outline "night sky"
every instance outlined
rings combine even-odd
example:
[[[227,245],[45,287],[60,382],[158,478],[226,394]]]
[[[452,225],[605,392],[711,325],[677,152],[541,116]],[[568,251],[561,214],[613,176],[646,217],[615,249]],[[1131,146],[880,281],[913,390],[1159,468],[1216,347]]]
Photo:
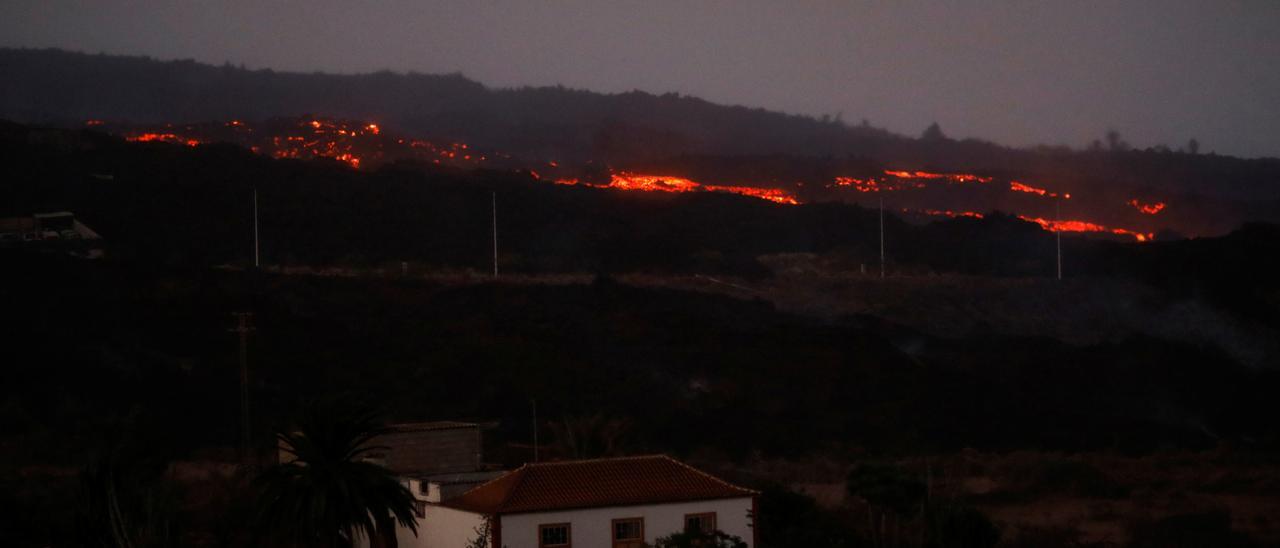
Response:
[[[606,92],[641,90],[695,95],[717,102],[816,115],[841,113],[848,124],[862,121],[913,136],[934,120],[952,137],[977,137],[1011,145],[1064,144],[1080,147],[1114,127],[1134,146],[1181,146],[1194,136],[1206,151],[1247,156],[1280,156],[1280,2],[1175,1],[1139,2],[875,2],[583,2],[263,1],[92,1],[6,0],[0,4],[0,46],[43,47],[239,64],[252,68],[353,73],[384,69],[430,73],[459,72],[492,86],[562,85]]]

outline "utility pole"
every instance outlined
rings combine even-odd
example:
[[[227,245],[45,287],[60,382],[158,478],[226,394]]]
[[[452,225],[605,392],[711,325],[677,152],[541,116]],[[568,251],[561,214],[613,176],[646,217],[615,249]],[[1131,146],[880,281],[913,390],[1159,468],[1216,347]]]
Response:
[[[1057,280],[1061,281],[1062,277],[1062,258],[1061,239],[1060,208],[1061,198],[1055,198],[1055,225],[1056,257],[1056,274]]]
[[[884,228],[884,220],[883,197],[879,196],[879,233],[880,255],[880,278],[885,279],[885,251]]]
[[[253,190],[253,215],[254,237],[254,264],[255,268],[260,268],[259,228],[258,215],[258,200],[256,186]]]
[[[532,411],[533,441],[533,460],[535,463],[539,461],[539,443],[537,411],[536,399],[531,399]]]
[[[242,462],[249,462],[252,450],[249,401],[249,377],[247,357],[247,342],[249,333],[255,330],[252,324],[253,312],[235,312],[231,314],[237,319],[237,325],[228,331],[239,334],[240,397],[241,416],[240,421],[241,445],[240,449]]]
[[[492,234],[493,256],[493,276],[496,280],[498,276],[498,254],[496,208],[496,191],[492,193]]]

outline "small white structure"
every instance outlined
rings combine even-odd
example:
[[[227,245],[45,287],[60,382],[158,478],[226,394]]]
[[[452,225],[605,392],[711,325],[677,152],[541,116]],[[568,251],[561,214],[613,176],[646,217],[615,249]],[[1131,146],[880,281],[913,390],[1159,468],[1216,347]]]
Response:
[[[754,521],[757,492],[733,485],[664,455],[528,464],[450,499],[424,505],[416,539],[412,534],[397,535],[400,547],[461,548],[485,534],[492,548],[631,548],[653,543],[657,538],[690,529],[717,530],[742,538],[751,547],[757,546]]]

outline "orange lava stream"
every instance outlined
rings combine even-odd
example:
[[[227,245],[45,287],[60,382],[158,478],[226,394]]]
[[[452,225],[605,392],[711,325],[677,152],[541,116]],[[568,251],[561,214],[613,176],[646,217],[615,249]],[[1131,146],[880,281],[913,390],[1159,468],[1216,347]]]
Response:
[[[237,120],[214,124],[195,124],[176,127],[170,124],[121,132],[128,141],[148,142],[153,141],[178,143],[192,146],[209,142],[231,142],[244,145],[254,152],[277,158],[307,159],[314,158],[331,158],[357,169],[375,163],[401,158],[411,158],[449,164],[476,165],[487,160],[485,155],[473,153],[466,143],[436,143],[424,140],[397,138],[385,135],[378,124],[321,117],[309,117],[292,120],[275,120],[253,125]],[[86,120],[86,126],[100,126],[105,124],[98,120]]]
[[[984,183],[992,182],[993,178],[969,174],[934,173],[921,171],[900,171],[886,170],[884,174],[903,179],[941,179],[956,183],[969,183],[973,182]]]
[[[944,216],[950,218],[966,217],[969,218],[981,219],[985,216],[981,213],[969,211],[960,211],[944,210],[930,209],[914,210],[903,208],[902,211],[908,213],[919,213],[931,216]]]
[[[1085,221],[1073,220],[1051,220],[1020,215],[1017,217],[1022,220],[1036,223],[1046,230],[1053,232],[1105,232],[1120,235],[1127,235],[1133,237],[1136,241],[1145,242],[1153,239],[1153,234],[1143,233],[1121,228],[1111,228],[1098,224]]]
[[[1084,233],[1088,232],[1107,233],[1130,236],[1139,242],[1146,242],[1152,239],[1153,235],[1149,233],[1143,233],[1121,228],[1113,228],[1092,222],[1076,220],[1051,220],[1042,218],[1017,215],[1019,219],[1037,224],[1045,230],[1052,232],[1077,232]],[[903,212],[954,218],[964,217],[981,219],[985,216],[980,213],[969,211],[959,211],[928,209],[913,210],[902,208]]]
[[[1158,202],[1147,204],[1148,203],[1143,203],[1136,199],[1133,199],[1126,203],[1142,213],[1150,215],[1154,215],[1160,213],[1167,205],[1163,202]]]
[[[1017,181],[1010,181],[1010,189],[1013,191],[1036,194],[1042,196],[1053,198],[1059,197],[1059,193],[1050,192],[1044,189],[1033,187]],[[1069,193],[1061,195],[1066,199],[1070,199],[1071,197]]]
[[[554,184],[565,185],[577,185],[624,190],[652,192],[693,192],[700,191],[732,193],[766,200],[781,204],[795,205],[800,203],[792,194],[782,189],[719,185],[704,185],[687,178],[672,176],[641,174],[623,171],[612,173],[610,183],[606,185],[593,185],[574,178],[555,179]]]
[[[188,138],[182,138],[173,133],[144,133],[126,137],[126,140],[136,142],[168,142],[182,144],[189,146],[195,146],[200,144],[199,140]]]

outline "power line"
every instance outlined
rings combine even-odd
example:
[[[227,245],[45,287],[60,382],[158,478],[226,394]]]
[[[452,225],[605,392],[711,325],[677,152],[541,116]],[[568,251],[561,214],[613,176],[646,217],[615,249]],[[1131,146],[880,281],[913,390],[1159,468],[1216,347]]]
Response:
[[[1062,279],[1062,259],[1061,236],[1061,219],[1060,208],[1061,198],[1055,198],[1055,224],[1056,260],[1056,276],[1059,281]]]
[[[258,215],[258,197],[256,187],[253,190],[253,216],[254,238],[254,264],[255,268],[260,268],[259,224]]]
[[[239,334],[240,397],[240,444],[241,460],[247,462],[251,456],[252,446],[249,392],[249,374],[247,358],[247,342],[249,334],[256,329],[252,325],[253,312],[235,312],[231,314],[237,319],[237,325],[227,331]]]
[[[884,227],[884,218],[883,197],[879,196],[879,233],[880,255],[880,277],[881,279],[885,278],[885,250]]]
[[[492,236],[493,258],[493,274],[494,278],[498,278],[498,239],[496,213],[496,191],[492,193]]]

